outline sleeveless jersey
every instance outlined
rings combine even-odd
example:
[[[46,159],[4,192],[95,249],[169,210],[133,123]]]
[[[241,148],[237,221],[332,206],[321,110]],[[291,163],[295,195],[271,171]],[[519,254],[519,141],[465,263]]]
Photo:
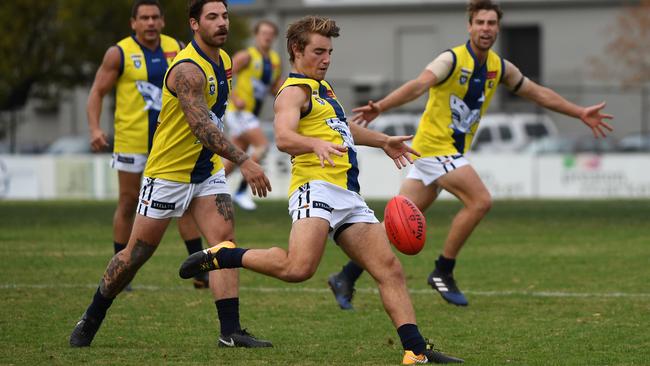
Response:
[[[423,157],[449,155],[466,152],[470,147],[481,117],[486,110],[496,90],[497,85],[501,82],[504,70],[504,60],[493,51],[489,51],[487,60],[483,66],[479,64],[468,42],[467,44],[458,46],[451,50],[454,61],[451,72],[448,77],[429,89],[429,97],[416,134],[413,143],[413,148],[421,153]]]
[[[180,50],[180,45],[178,41],[165,35],[161,35],[161,42],[159,47],[153,51],[139,44],[134,36],[127,37],[116,44],[121,54],[120,75],[116,84],[116,105],[114,119],[115,136],[114,141],[114,153],[128,153],[145,154],[149,151],[159,113],[161,108],[161,91],[163,79],[168,66]]]
[[[186,183],[200,183],[223,168],[223,164],[219,155],[215,154],[203,145],[192,132],[187,121],[177,96],[167,88],[167,76],[174,66],[184,62],[191,62],[198,66],[204,74],[206,81],[203,92],[205,99],[210,110],[210,118],[222,132],[224,127],[222,121],[225,111],[230,90],[232,73],[231,66],[231,59],[225,51],[220,50],[220,61],[218,65],[207,56],[193,40],[188,46],[179,53],[167,72],[163,86],[162,108],[152,147],[145,170],[144,175],[153,178],[160,178],[172,181]]]
[[[319,157],[314,153],[308,153],[292,157],[292,174],[289,191],[289,195],[305,183],[315,180],[321,180],[355,192],[359,193],[357,154],[352,135],[345,117],[345,112],[336,97],[330,84],[326,81],[318,81],[297,73],[291,73],[280,89],[279,93],[287,87],[300,85],[308,87],[310,91],[309,109],[301,114],[297,132],[301,135],[315,138],[347,146],[348,150],[343,156],[329,155],[336,166],[332,167],[326,162],[324,168],[321,167]]]
[[[247,50],[250,56],[250,60],[247,66],[239,71],[235,76],[235,80],[233,90],[233,94],[245,102],[245,106],[243,110],[250,112],[258,116],[261,110],[264,99],[270,88],[280,76],[281,71],[280,64],[280,56],[273,50],[269,50],[269,57],[264,57],[256,47],[249,47]],[[229,111],[236,111],[235,105],[231,103],[228,108]]]

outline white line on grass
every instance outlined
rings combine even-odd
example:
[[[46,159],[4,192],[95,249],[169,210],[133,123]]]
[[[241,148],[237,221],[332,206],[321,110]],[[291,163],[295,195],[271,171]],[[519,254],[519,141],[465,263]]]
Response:
[[[545,297],[558,298],[588,298],[592,297],[599,298],[650,298],[650,293],[635,293],[617,292],[595,293],[562,292],[554,291],[530,291],[516,290],[494,291],[486,291],[464,290],[465,294],[490,297],[501,296]],[[71,289],[96,288],[98,284],[0,284],[0,289],[4,290],[51,289],[56,289],[67,288]],[[329,293],[330,289],[324,288],[292,287],[250,287],[242,286],[239,290],[250,292],[283,293],[281,292],[298,293]],[[139,285],[136,284],[132,286],[134,290],[159,291],[194,291],[193,287],[189,286],[173,286],[165,287],[161,286]],[[410,293],[415,294],[429,294],[434,290],[428,289],[410,289]],[[355,291],[362,293],[378,293],[377,288],[359,288]]]

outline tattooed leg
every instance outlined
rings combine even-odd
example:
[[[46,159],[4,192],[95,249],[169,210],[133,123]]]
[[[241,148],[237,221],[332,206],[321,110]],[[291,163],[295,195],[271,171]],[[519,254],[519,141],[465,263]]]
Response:
[[[234,225],[234,210],[230,194],[217,194],[215,201],[218,211],[223,218],[225,222],[232,221],[231,224]]]
[[[124,288],[127,284],[131,282],[137,272],[142,266],[153,254],[157,247],[157,245],[150,244],[137,238],[135,245],[131,248],[127,247],[125,250],[121,251],[114,255],[107,268],[100,284],[100,292],[104,297],[112,298],[118,295]]]

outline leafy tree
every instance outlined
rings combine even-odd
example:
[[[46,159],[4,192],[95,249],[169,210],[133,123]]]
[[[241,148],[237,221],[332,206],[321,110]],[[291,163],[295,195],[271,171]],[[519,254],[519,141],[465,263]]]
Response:
[[[0,36],[0,83],[0,111],[20,109],[30,97],[57,99],[61,90],[90,83],[106,49],[131,32],[129,22],[132,0],[91,1],[85,0],[0,0],[0,24],[4,25]],[[187,42],[191,39],[186,10],[187,1],[172,0],[162,1],[166,22],[165,33]],[[231,16],[231,30],[226,50],[230,52],[241,48],[250,34],[246,19]]]
[[[591,62],[594,74],[600,78],[610,79],[614,78],[620,80],[625,86],[642,85],[650,82],[650,0],[640,0],[638,5],[627,7],[617,15],[615,22],[608,31],[609,41],[606,43],[603,56],[593,58]]]

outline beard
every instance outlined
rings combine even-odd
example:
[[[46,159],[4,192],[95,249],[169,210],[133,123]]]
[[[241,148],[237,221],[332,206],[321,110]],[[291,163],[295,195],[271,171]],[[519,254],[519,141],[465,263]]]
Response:
[[[222,47],[225,43],[227,39],[228,29],[220,29],[218,32],[210,34],[208,31],[199,31],[199,35],[202,41],[206,44],[212,47]],[[217,38],[217,36],[221,36],[226,35],[223,39]]]

